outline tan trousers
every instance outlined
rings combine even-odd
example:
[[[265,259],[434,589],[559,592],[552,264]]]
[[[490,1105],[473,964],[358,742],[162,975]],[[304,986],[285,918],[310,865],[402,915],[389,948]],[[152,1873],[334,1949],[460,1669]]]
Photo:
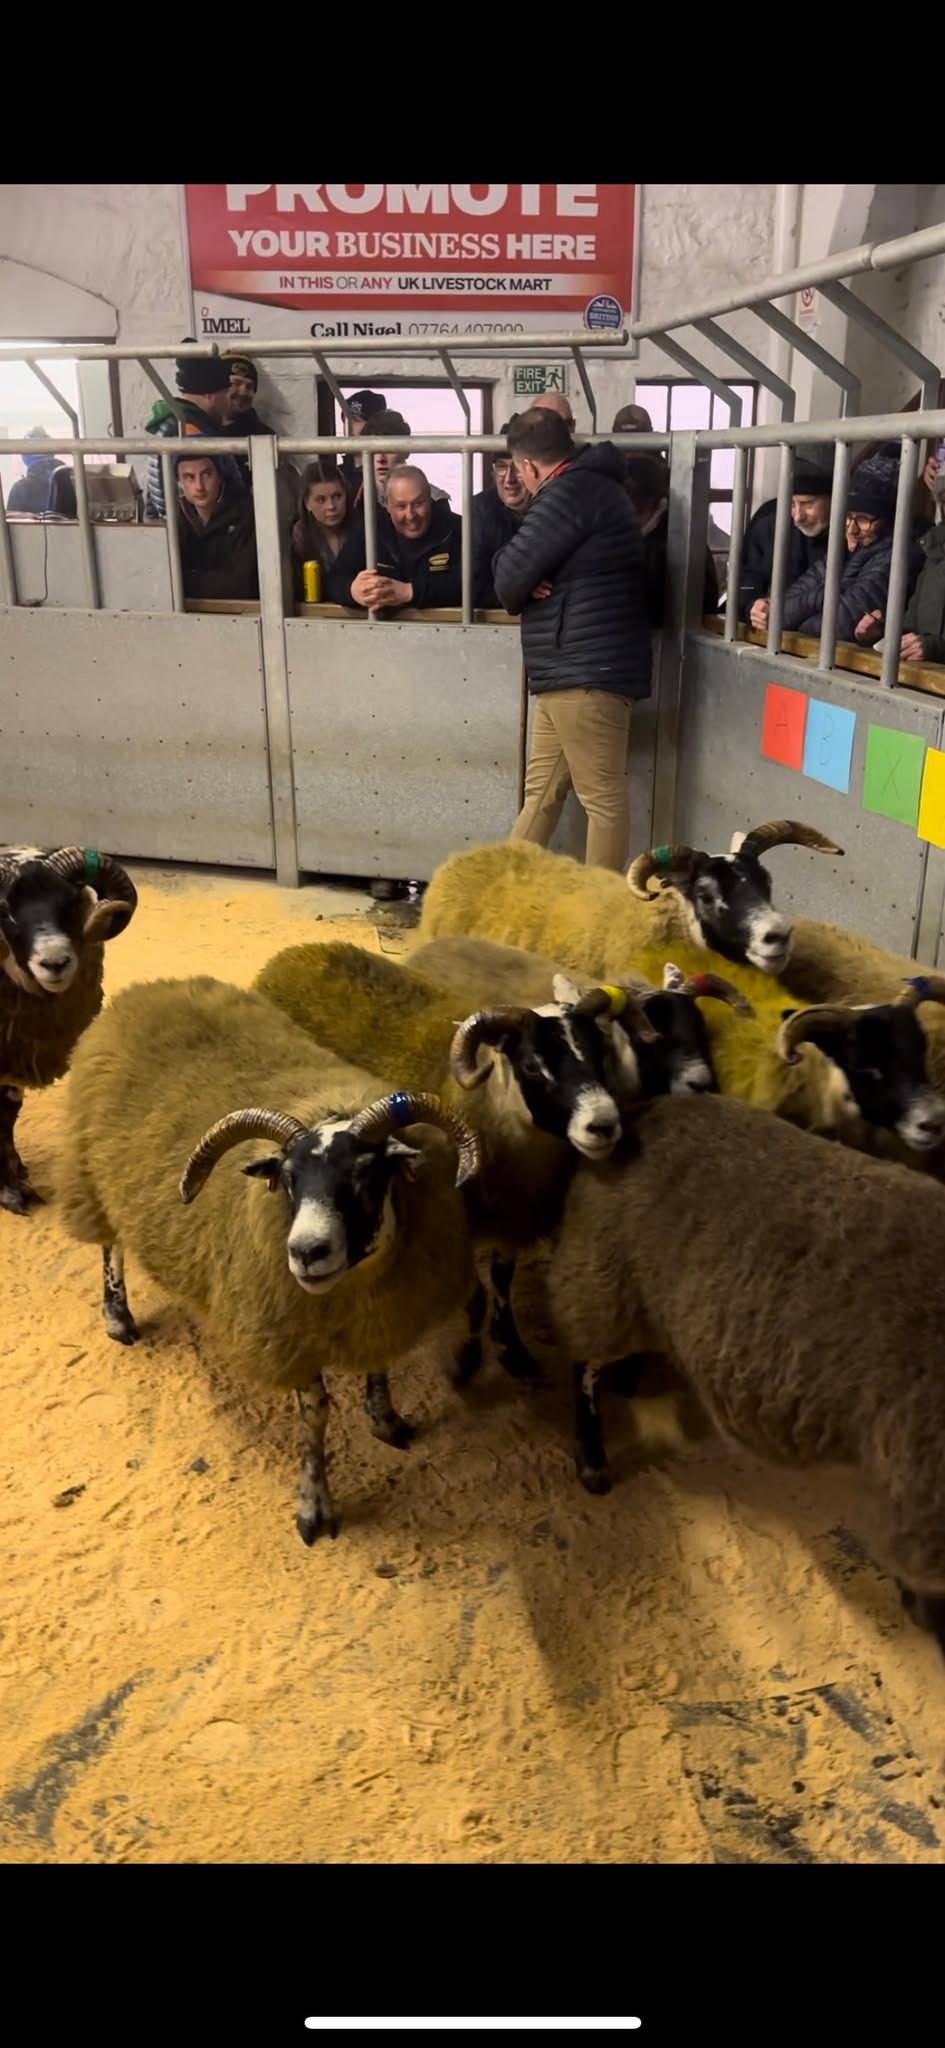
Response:
[[[587,816],[586,864],[624,871],[629,855],[629,750],[631,702],[602,690],[574,689],[540,694],[535,698],[530,756],[526,770],[524,804],[510,836],[548,845],[559,820],[568,793],[572,786]]]

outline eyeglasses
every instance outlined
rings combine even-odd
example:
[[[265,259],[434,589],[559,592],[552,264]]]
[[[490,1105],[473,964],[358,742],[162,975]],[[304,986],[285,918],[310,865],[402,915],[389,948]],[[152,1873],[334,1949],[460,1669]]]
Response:
[[[493,470],[497,473],[504,473],[515,470],[516,465],[514,458],[501,456],[494,458],[493,464]]]
[[[878,516],[873,516],[850,514],[845,514],[845,527],[856,530],[859,534],[863,534],[871,530],[879,521]]]

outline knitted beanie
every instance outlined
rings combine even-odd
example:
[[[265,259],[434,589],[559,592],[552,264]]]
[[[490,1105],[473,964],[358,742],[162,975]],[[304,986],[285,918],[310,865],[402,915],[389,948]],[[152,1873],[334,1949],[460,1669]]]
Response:
[[[254,391],[258,389],[258,374],[255,364],[246,356],[234,351],[224,351],[223,360],[227,363],[230,376],[234,375],[251,382]]]
[[[879,452],[860,464],[852,477],[847,498],[847,512],[880,518],[892,524],[895,518],[899,463],[895,457]]]
[[[208,395],[228,389],[230,378],[230,366],[218,356],[182,358],[175,360],[175,381],[179,392],[199,395]]]

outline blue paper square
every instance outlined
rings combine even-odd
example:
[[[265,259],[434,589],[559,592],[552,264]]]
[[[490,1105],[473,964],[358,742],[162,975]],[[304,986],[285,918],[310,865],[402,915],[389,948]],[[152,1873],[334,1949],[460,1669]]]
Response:
[[[849,792],[853,742],[856,723],[856,713],[811,697],[809,702],[803,761],[803,774],[843,793]]]

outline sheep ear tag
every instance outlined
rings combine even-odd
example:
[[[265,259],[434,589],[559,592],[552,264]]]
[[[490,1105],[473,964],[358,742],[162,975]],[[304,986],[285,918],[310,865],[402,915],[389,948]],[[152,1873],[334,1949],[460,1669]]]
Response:
[[[745,833],[741,831],[736,831],[732,834],[729,851],[730,856],[736,856],[740,851],[746,837]]]
[[[275,1155],[270,1157],[252,1161],[241,1169],[244,1175],[265,1180],[270,1193],[276,1193],[281,1183],[282,1155]]]

